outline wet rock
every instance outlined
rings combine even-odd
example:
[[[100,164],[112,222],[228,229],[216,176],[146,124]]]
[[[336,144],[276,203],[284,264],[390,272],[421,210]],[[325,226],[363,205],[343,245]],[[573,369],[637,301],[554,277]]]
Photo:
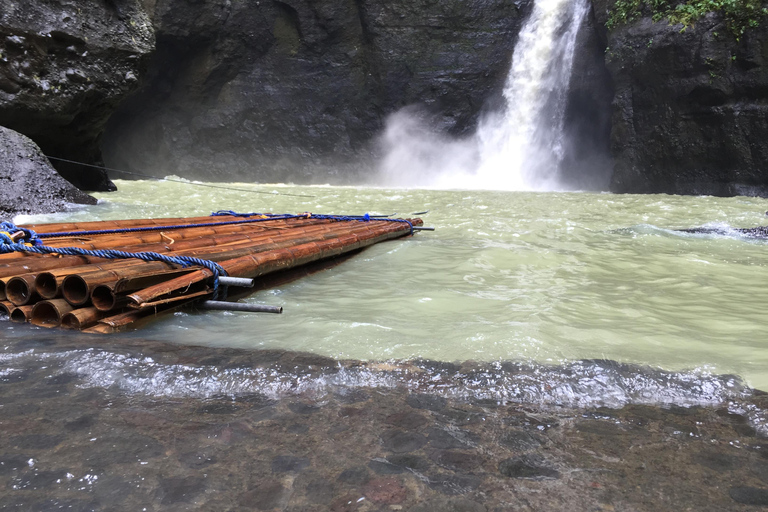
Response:
[[[309,433],[309,426],[304,424],[291,424],[286,428],[286,432],[293,434],[301,435]]]
[[[410,406],[417,409],[424,409],[432,411],[442,411],[446,406],[447,400],[443,397],[437,395],[423,394],[410,394],[405,402]]]
[[[399,453],[409,452],[417,450],[424,446],[427,442],[427,438],[420,434],[409,432],[404,432],[400,430],[391,430],[384,433],[381,438],[384,449],[394,452]]]
[[[408,509],[408,512],[487,512],[486,507],[479,503],[460,497],[452,499],[438,499],[416,505]]]
[[[302,471],[310,465],[309,459],[303,457],[299,457],[288,455],[281,455],[273,458],[271,464],[272,473],[297,473]]]
[[[188,466],[197,469],[212,465],[217,463],[217,459],[215,456],[196,451],[181,454],[179,457],[179,461]]]
[[[614,422],[595,420],[591,421],[586,421],[579,422],[576,427],[576,431],[603,436],[621,435],[626,432],[618,425]]]
[[[518,31],[531,6],[531,1],[475,0],[449,3],[425,1],[396,3],[377,0],[362,2],[186,2],[156,0],[154,26],[157,32],[158,49],[140,94],[129,100],[112,120],[103,144],[105,154],[114,167],[136,169],[164,168],[164,172],[198,178],[233,180],[238,177],[265,182],[353,178],[361,172],[357,154],[370,155],[387,116],[405,106],[419,103],[436,116],[431,125],[445,133],[464,134],[472,130],[487,99],[501,94]],[[317,358],[284,362],[337,368],[337,361]],[[167,69],[175,69],[184,79],[170,79]]]
[[[8,474],[26,469],[29,467],[28,461],[33,458],[31,456],[8,454],[0,454],[0,475]]]
[[[329,511],[332,512],[353,512],[361,509],[360,494],[347,494],[337,498],[330,504]]]
[[[428,424],[430,421],[423,415],[417,412],[411,411],[403,411],[389,415],[385,420],[386,423],[405,430],[417,430]]]
[[[267,481],[248,491],[240,495],[237,502],[241,506],[259,510],[271,510],[277,508],[282,508],[290,497],[290,489],[286,488],[280,481]]]
[[[98,469],[105,468],[113,464],[145,462],[164,455],[165,449],[162,444],[153,438],[134,433],[125,435],[113,435],[97,438],[88,444],[87,450],[84,454],[85,461],[92,467]]]
[[[504,433],[499,440],[499,443],[509,449],[516,452],[525,452],[535,450],[541,446],[541,441],[537,436],[522,430],[512,430]]]
[[[394,477],[380,477],[372,480],[366,484],[363,493],[365,497],[375,503],[384,504],[398,504],[404,502],[407,496],[407,491],[405,487],[399,479]]]
[[[3,417],[9,418],[19,416],[23,416],[33,414],[40,410],[40,406],[36,404],[26,403],[12,403],[3,405],[2,412]]]
[[[293,402],[288,404],[288,409],[295,413],[302,415],[306,415],[313,414],[320,410],[318,406],[302,403],[304,402]]]
[[[430,454],[430,459],[442,467],[455,471],[469,472],[480,466],[483,462],[483,458],[477,454],[450,450],[436,450]]]
[[[115,503],[122,502],[129,496],[136,500],[137,494],[141,494],[141,490],[137,489],[136,485],[127,480],[123,477],[115,475],[102,474],[93,485],[93,493],[102,503]],[[154,499],[154,496],[145,496],[149,499]]]
[[[0,56],[0,124],[25,135],[35,141],[45,154],[97,165],[101,164],[100,138],[108,119],[122,100],[139,86],[138,82],[124,80],[127,72],[142,77],[155,43],[152,24],[140,2],[119,2],[126,16],[122,18],[114,15],[114,2],[90,2],[76,5],[58,2],[16,2],[1,0],[0,5]],[[67,181],[84,190],[115,190],[104,170],[55,161],[54,166]],[[44,180],[28,180],[21,195],[30,200],[47,186]]]
[[[398,465],[393,464],[386,460],[373,460],[368,463],[368,466],[371,470],[380,475],[391,475],[404,473],[406,469]]]
[[[447,430],[435,427],[427,430],[426,432],[430,446],[439,449],[465,449],[470,447],[479,440],[479,436],[473,432],[458,430]]]
[[[458,426],[474,425],[482,422],[484,417],[483,413],[454,408],[448,408],[450,409],[445,409],[436,413],[436,418],[443,423]]]
[[[219,414],[223,415],[228,414],[233,414],[240,410],[240,406],[234,403],[210,403],[212,404],[207,404],[199,409],[200,414]]]
[[[710,469],[719,473],[730,471],[739,465],[739,460],[737,457],[716,451],[705,450],[697,454],[693,457],[693,461]]]
[[[393,454],[386,457],[388,462],[394,465],[418,472],[423,473],[428,470],[431,466],[428,460],[413,454]]]
[[[65,479],[66,471],[47,471],[30,471],[23,474],[18,477],[15,485],[23,489],[32,490],[40,490],[45,489],[56,483],[59,480]]]
[[[89,429],[93,427],[98,421],[98,417],[92,414],[85,414],[71,421],[66,422],[64,425],[65,429],[72,432]]]
[[[480,477],[469,475],[430,475],[428,483],[429,487],[443,494],[450,495],[459,495],[468,493],[473,491],[479,487],[482,481]]]
[[[559,472],[545,463],[543,459],[537,456],[522,456],[504,460],[499,463],[499,472],[504,476],[512,478],[559,478]]]
[[[347,469],[341,472],[337,478],[338,481],[347,484],[356,486],[366,484],[370,479],[370,475],[367,469],[362,466]]]
[[[768,124],[766,120],[768,108],[762,100],[768,83],[768,47],[764,44],[768,33],[763,17],[755,18],[756,26],[736,35],[729,27],[729,22],[719,9],[698,19],[683,30],[680,25],[652,19],[650,12],[608,31],[604,38],[607,65],[615,91],[612,106],[611,151],[615,164],[610,190],[621,193],[659,193],[725,196],[740,195],[768,195],[768,186],[764,165],[768,151]],[[613,3],[608,0],[596,0],[595,12],[604,24]],[[747,113],[741,105],[752,105]]]
[[[64,210],[69,203],[96,204],[96,199],[82,192],[61,177],[51,165],[38,146],[28,138],[16,132],[0,126],[0,179],[3,185],[0,189],[0,215],[8,218],[21,213],[28,214],[51,213]],[[10,379],[18,378],[22,375],[15,372],[0,378],[0,382],[6,382]],[[2,101],[0,101],[0,113],[2,110]]]
[[[315,478],[308,483],[306,487],[305,492],[307,499],[310,503],[321,504],[326,504],[332,501],[332,500],[335,495],[335,489],[333,483],[332,483],[320,478]]]
[[[64,440],[64,436],[60,435],[36,434],[29,434],[27,435],[15,436],[10,439],[11,445],[21,449],[26,449],[45,450],[54,448]]]
[[[747,505],[768,506],[768,489],[751,487],[733,487],[729,489],[729,494],[732,499],[738,503]]]
[[[161,497],[161,505],[168,505],[176,503],[192,501],[195,497],[205,491],[206,485],[205,479],[201,477],[176,477],[172,478],[160,479],[160,488],[158,492]]]
[[[342,403],[351,404],[355,404],[367,401],[370,399],[370,395],[366,392],[362,390],[358,389],[344,389],[335,394],[337,399]]]

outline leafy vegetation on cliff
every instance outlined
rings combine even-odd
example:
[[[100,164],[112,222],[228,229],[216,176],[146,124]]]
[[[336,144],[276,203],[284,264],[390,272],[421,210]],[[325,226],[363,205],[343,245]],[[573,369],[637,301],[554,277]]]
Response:
[[[720,12],[724,16],[726,24],[738,39],[748,28],[757,27],[768,14],[768,7],[765,1],[759,0],[685,0],[681,1],[667,0],[617,0],[611,12],[607,25],[609,29],[628,23],[642,15],[651,15],[654,21],[667,20],[673,24],[682,24],[684,28],[694,23],[701,17],[709,12]]]

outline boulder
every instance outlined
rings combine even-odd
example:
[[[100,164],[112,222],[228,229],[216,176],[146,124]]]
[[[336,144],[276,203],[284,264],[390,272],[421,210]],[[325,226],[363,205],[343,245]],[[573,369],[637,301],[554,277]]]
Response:
[[[100,136],[108,119],[120,102],[139,86],[139,80],[154,48],[154,37],[151,22],[140,0],[105,0],[81,2],[64,1],[60,2],[9,0],[0,0],[0,124],[24,134],[33,139],[47,155],[92,164],[101,164]],[[67,180],[87,191],[115,189],[103,170],[69,164],[55,160],[54,165]]]
[[[0,198],[0,215],[5,220],[9,220],[16,214],[30,214],[51,213],[62,210],[70,203],[89,204],[96,204],[96,199],[76,188],[58,174],[36,144],[27,137],[7,128],[0,126]]]

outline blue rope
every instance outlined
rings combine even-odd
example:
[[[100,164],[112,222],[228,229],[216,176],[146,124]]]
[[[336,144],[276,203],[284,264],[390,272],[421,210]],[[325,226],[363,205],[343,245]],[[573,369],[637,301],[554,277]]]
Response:
[[[158,261],[186,268],[192,266],[199,266],[209,269],[213,275],[213,298],[222,299],[226,297],[226,287],[219,285],[219,277],[228,275],[226,271],[217,263],[207,260],[194,257],[182,256],[170,256],[152,252],[128,252],[116,250],[89,250],[73,247],[56,248],[42,245],[35,232],[28,229],[23,229],[10,222],[0,222],[0,254],[15,252],[24,252],[40,254],[55,254],[79,256],[90,256],[107,259],[129,259],[133,258],[148,262],[153,261]],[[25,233],[17,242],[12,237],[12,233]]]
[[[0,222],[0,254],[15,252],[25,252],[41,254],[55,254],[97,257],[107,259],[139,259],[143,261],[158,261],[183,267],[199,266],[209,269],[213,275],[213,297],[221,299],[226,298],[226,287],[219,285],[219,277],[227,275],[226,271],[218,264],[209,260],[185,256],[170,256],[152,252],[128,252],[116,250],[89,250],[73,247],[54,248],[44,245],[42,238],[54,238],[152,231],[216,226],[302,218],[323,220],[368,222],[373,221],[407,223],[412,236],[414,227],[411,222],[405,219],[397,219],[385,217],[372,217],[367,213],[361,216],[322,215],[307,213],[297,215],[285,214],[240,213],[229,210],[221,210],[211,214],[211,216],[228,216],[243,217],[243,220],[175,225],[153,226],[114,229],[43,233],[37,233],[30,229],[22,228],[10,222]],[[22,235],[18,236],[19,231]]]

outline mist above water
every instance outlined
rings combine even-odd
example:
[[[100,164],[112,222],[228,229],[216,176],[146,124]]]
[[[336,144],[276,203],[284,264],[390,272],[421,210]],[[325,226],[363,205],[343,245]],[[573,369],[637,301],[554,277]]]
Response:
[[[564,120],[577,35],[588,8],[585,0],[536,0],[532,13],[521,30],[503,93],[505,107],[503,111],[491,113],[482,118],[475,134],[460,140],[432,131],[427,119],[414,108],[405,108],[389,117],[382,141],[385,155],[380,166],[381,181],[388,186],[404,184],[434,188],[446,188],[508,190],[559,190],[564,188],[558,177],[565,151]]]

